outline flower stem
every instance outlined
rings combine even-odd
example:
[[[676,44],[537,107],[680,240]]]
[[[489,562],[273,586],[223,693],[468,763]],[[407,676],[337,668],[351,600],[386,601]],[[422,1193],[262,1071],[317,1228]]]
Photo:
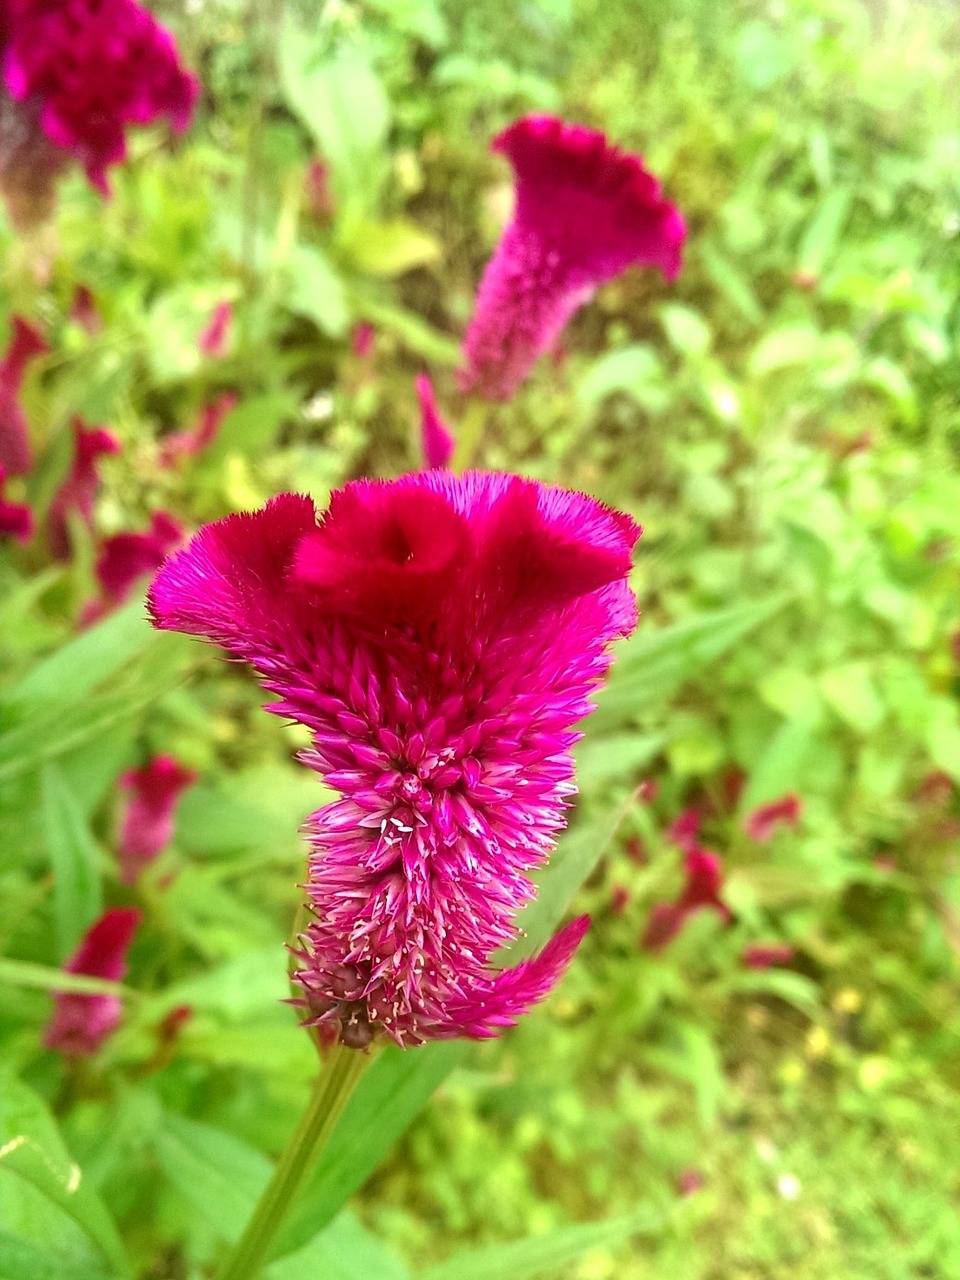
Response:
[[[331,1051],[321,1075],[316,1079],[307,1107],[278,1163],[242,1236],[220,1276],[220,1280],[251,1280],[259,1273],[271,1245],[300,1189],[313,1169],[364,1070],[373,1056],[337,1044]]]

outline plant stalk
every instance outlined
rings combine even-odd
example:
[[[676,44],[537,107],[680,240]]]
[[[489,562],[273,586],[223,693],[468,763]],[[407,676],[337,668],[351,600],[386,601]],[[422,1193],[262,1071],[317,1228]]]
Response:
[[[245,1230],[220,1276],[220,1280],[251,1280],[259,1274],[273,1242],[301,1188],[313,1169],[358,1081],[372,1059],[371,1055],[337,1044],[331,1051],[321,1074],[315,1081],[309,1102],[261,1197]]]

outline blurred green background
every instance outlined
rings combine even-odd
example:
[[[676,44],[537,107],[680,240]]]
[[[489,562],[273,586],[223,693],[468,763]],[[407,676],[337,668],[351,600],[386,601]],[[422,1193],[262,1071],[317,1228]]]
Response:
[[[514,402],[486,414],[476,460],[589,491],[644,523],[634,580],[643,615],[579,748],[581,798],[545,889],[546,911],[590,910],[595,924],[561,988],[500,1043],[389,1054],[375,1082],[380,1111],[353,1113],[270,1280],[553,1275],[580,1280],[953,1280],[960,1275],[960,1004],[960,804],[960,18],[954,3],[842,0],[330,0],[204,0],[156,6],[205,84],[195,128],[171,149],[160,134],[140,136],[106,206],[78,177],[63,185],[57,221],[26,239],[1,226],[0,318],[17,311],[43,322],[54,348],[27,385],[24,399],[41,455],[28,494],[42,511],[66,465],[71,414],[110,425],[125,447],[105,463],[97,531],[142,528],[160,506],[192,526],[293,487],[318,497],[356,474],[391,476],[421,465],[413,375],[429,368],[454,431],[459,408],[453,371],[477,280],[509,209],[509,172],[487,143],[517,115],[542,110],[593,125],[645,157],[690,225],[684,271],[675,285],[636,271],[607,286],[567,329],[563,362],[544,361]],[[0,1058],[0,1111],[14,1135],[29,1113],[50,1168],[71,1151],[101,1209],[117,1223],[141,1280],[201,1278],[237,1232],[304,1099],[314,1051],[285,1005],[285,955],[306,854],[296,827],[325,793],[291,755],[305,738],[263,714],[254,681],[179,638],[149,634],[139,602],[76,639],[77,611],[93,591],[94,540],[83,531],[72,563],[48,569],[40,545],[0,552]],[[98,1058],[73,1071],[38,1046],[56,970],[104,902],[137,901],[147,916],[132,957],[126,1021]],[[92,1221],[0,1162],[0,1277],[65,1280],[105,1275]],[[203,775],[181,806],[174,847],[131,894],[118,885],[114,853],[118,773],[157,751],[171,751]],[[732,924],[705,910],[657,955],[639,946],[651,906],[677,896],[682,861],[665,828],[689,804],[705,810],[704,841],[723,856]],[[183,467],[161,468],[159,441],[224,389],[240,396],[215,445]],[[789,792],[803,799],[802,822],[761,846],[743,834],[744,814]],[[206,360],[196,339],[221,300],[235,304],[230,351]],[[789,943],[791,964],[760,971],[743,966],[745,945]],[[69,315],[77,286],[92,290],[104,327],[90,335]],[[179,1003],[195,1012],[172,1045],[157,1030]],[[352,349],[356,324],[373,325],[372,353]],[[327,165],[327,191],[307,181],[312,160]]]

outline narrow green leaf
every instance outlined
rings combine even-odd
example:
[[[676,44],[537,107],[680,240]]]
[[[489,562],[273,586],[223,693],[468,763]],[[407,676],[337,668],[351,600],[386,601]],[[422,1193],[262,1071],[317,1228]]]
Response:
[[[0,957],[0,985],[4,984],[44,990],[73,992],[80,994],[103,994],[136,999],[140,994],[122,984],[78,974],[69,974],[60,969],[27,962]]]
[[[42,772],[42,800],[45,832],[49,856],[54,875],[53,896],[54,914],[59,954],[63,960],[73,951],[82,934],[101,913],[103,905],[100,852],[91,835],[85,819],[58,766],[50,763]]]
[[[306,1246],[269,1266],[264,1274],[264,1280],[304,1280],[308,1277],[321,1277],[325,1280],[409,1280],[411,1273],[403,1260],[375,1237],[348,1210],[336,1218]]]
[[[824,199],[811,221],[801,241],[798,253],[798,269],[819,276],[838,243],[850,209],[853,192],[851,187],[835,187]]]
[[[80,1168],[71,1158],[61,1138],[55,1122],[40,1098],[5,1068],[0,1065],[0,1165],[34,1187],[72,1219],[83,1231],[113,1269],[125,1276],[129,1273],[124,1247],[109,1215],[96,1193],[85,1182]]]
[[[630,1214],[606,1221],[559,1229],[506,1244],[457,1254],[444,1262],[428,1268],[420,1274],[419,1280],[521,1280],[564,1269],[562,1274],[569,1274],[568,1268],[591,1249],[618,1245],[638,1234],[657,1235],[664,1229],[666,1216],[649,1207],[643,1207]]]

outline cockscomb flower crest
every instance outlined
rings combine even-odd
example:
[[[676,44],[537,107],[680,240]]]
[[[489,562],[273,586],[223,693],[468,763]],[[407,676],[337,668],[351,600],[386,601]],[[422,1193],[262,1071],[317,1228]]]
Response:
[[[36,187],[40,179],[29,163],[32,151],[49,191],[60,167],[72,157],[82,164],[92,185],[108,195],[107,168],[126,157],[125,128],[130,125],[146,125],[165,115],[178,132],[188,127],[199,92],[198,80],[181,66],[173,37],[135,0],[0,0],[2,79],[0,90],[8,102],[2,114],[15,113],[21,134],[34,136],[36,147],[25,146],[11,124],[11,142],[0,159],[5,187],[15,189],[18,183]]]
[[[516,209],[482,278],[464,344],[463,389],[493,400],[509,399],[528,375],[537,358],[553,346],[572,315],[603,284],[632,265],[657,266],[669,281],[679,273],[686,226],[677,208],[662,196],[660,186],[639,157],[620,151],[600,132],[545,116],[532,116],[517,121],[494,140],[493,149],[507,156],[516,176]]]
[[[46,1048],[74,1057],[93,1056],[117,1027],[122,1015],[122,1005],[118,996],[103,994],[61,993],[56,994],[55,1012],[45,1028],[44,1043]],[[126,974],[128,951],[141,918],[137,909],[114,908],[105,912],[89,929],[64,967],[67,973],[120,982]]]
[[[381,1028],[403,1046],[434,1038],[495,1036],[547,993],[568,963],[589,922],[583,917],[569,924],[537,955],[511,969],[495,970],[493,954],[516,938],[516,912],[535,895],[529,874],[545,862],[556,841],[574,785],[571,750],[594,690],[609,666],[609,643],[634,628],[637,608],[626,581],[638,525],[589,498],[504,474],[428,471],[389,482],[359,481],[335,493],[320,519],[309,497],[281,495],[253,514],[230,517],[205,528],[160,570],[147,597],[155,625],[210,639],[253,666],[278,699],[269,709],[310,728],[313,743],[301,758],[342,795],[307,820],[311,850],[307,889],[312,918],[299,941],[296,978],[309,1019],[339,1033],[342,1042],[363,1048]]]

